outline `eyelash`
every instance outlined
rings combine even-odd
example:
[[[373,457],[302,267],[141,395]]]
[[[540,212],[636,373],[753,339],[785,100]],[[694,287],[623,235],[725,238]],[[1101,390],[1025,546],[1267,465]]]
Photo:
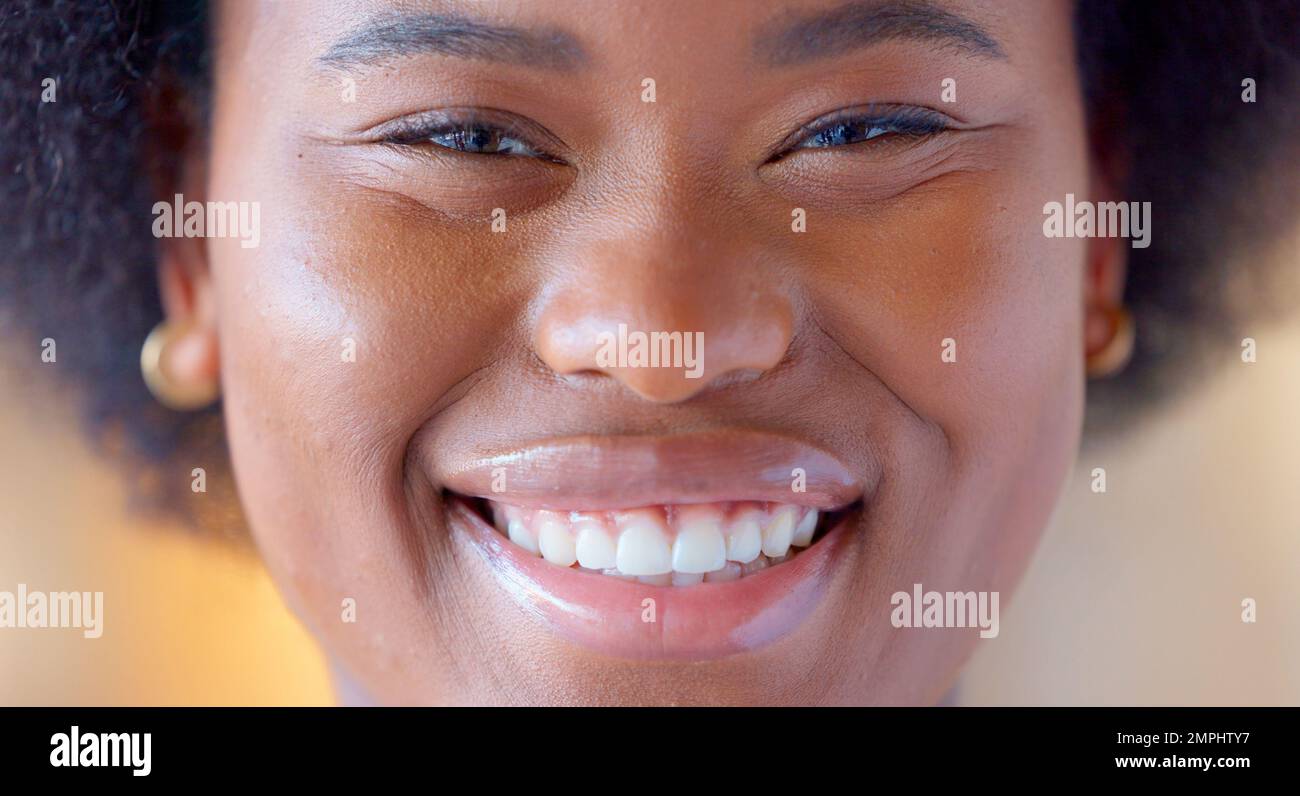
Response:
[[[944,115],[928,109],[914,106],[892,107],[842,110],[803,126],[790,145],[782,148],[775,160],[802,149],[825,149],[863,144],[887,136],[924,138],[952,129]]]
[[[473,155],[505,157],[524,157],[559,163],[564,162],[546,150],[531,143],[526,135],[517,131],[518,124],[500,124],[469,116],[439,115],[433,119],[426,116],[400,120],[383,133],[379,143],[411,147],[428,144],[441,149]]]
[[[776,160],[802,149],[826,149],[864,144],[888,136],[925,138],[951,129],[946,116],[935,111],[915,106],[882,107],[869,106],[866,110],[858,109],[841,110],[803,126],[771,160]],[[421,117],[399,120],[380,139],[382,143],[403,146],[431,145],[443,149],[467,154],[506,157],[527,157],[555,163],[564,163],[561,159],[530,143],[525,136],[516,131],[518,124],[500,125],[471,116],[458,117],[441,114],[435,118]]]

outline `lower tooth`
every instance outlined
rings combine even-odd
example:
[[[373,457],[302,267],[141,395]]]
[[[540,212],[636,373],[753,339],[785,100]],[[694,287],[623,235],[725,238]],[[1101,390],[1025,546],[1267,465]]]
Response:
[[[638,576],[625,573],[616,568],[596,569],[580,566],[574,567],[583,572],[616,577],[623,580],[658,586],[686,586],[697,585],[703,582],[712,583],[731,581],[750,576],[770,567],[783,563],[795,557],[793,553],[773,558],[762,555],[747,563],[729,562],[721,569],[705,573],[687,573],[675,571],[656,575]]]
[[[721,569],[704,574],[704,579],[706,583],[722,582],[732,581],[740,578],[742,574],[742,565],[735,562],[729,562]]]

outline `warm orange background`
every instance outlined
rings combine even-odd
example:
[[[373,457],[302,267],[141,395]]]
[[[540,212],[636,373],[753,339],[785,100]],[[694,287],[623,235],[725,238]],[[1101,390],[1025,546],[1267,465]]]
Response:
[[[0,414],[0,440],[4,440],[0,469],[0,590],[13,592],[24,582],[30,591],[104,591],[103,635],[94,640],[73,629],[0,629],[0,704],[145,705],[313,705],[333,702],[326,672],[312,640],[288,612],[257,559],[225,542],[198,539],[184,529],[144,524],[126,511],[124,491],[110,463],[91,454],[81,439],[71,403],[48,402],[38,406],[20,396],[35,392],[48,399],[49,386],[20,382],[9,372],[0,387],[12,399]]]
[[[1000,637],[982,642],[963,680],[959,702],[977,704],[1300,704],[1300,323],[1255,330],[1260,361],[1250,365],[1233,361],[1206,373],[1197,392],[1166,408],[1112,447],[1084,453],[1027,579],[1009,606],[1003,602]],[[10,346],[10,364],[0,377],[0,391],[11,398],[0,412],[0,589],[105,591],[105,630],[101,639],[85,640],[79,631],[0,629],[0,704],[328,704],[332,696],[325,668],[313,642],[286,609],[255,557],[177,529],[146,525],[128,515],[112,463],[93,457],[81,442],[70,401],[50,400],[51,390],[40,378],[39,352]],[[1109,492],[1095,496],[1088,487],[1093,466],[1107,468]],[[1258,602],[1258,623],[1242,624],[1240,602],[1247,596]]]

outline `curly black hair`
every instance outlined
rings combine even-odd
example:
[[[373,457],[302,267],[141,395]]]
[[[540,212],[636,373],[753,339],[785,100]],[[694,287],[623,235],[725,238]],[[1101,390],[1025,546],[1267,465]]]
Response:
[[[218,409],[192,414],[172,413],[153,402],[138,376],[138,346],[161,315],[155,269],[157,242],[150,233],[151,176],[177,165],[164,148],[145,145],[159,134],[156,107],[172,103],[198,128],[205,127],[208,69],[205,3],[179,0],[7,0],[0,14],[0,217],[0,305],[6,334],[57,338],[60,370],[83,383],[91,429],[125,460],[144,504],[180,508],[201,525],[238,528],[237,500],[190,502],[191,490],[174,488],[193,466],[206,466],[215,491],[231,492],[228,465]],[[1091,385],[1088,423],[1105,428],[1175,389],[1206,349],[1235,350],[1241,336],[1241,285],[1255,284],[1247,270],[1296,219],[1300,115],[1300,4],[1293,0],[1239,2],[1079,0],[1074,14],[1080,71],[1094,149],[1117,166],[1122,195],[1153,203],[1161,230],[1147,249],[1131,249],[1125,296],[1139,329],[1134,359],[1120,378]],[[57,102],[40,101],[47,77],[55,80]],[[1256,102],[1243,103],[1244,80],[1254,80]],[[218,515],[195,516],[199,506],[226,506]],[[1246,303],[1258,310],[1259,294],[1251,292]]]

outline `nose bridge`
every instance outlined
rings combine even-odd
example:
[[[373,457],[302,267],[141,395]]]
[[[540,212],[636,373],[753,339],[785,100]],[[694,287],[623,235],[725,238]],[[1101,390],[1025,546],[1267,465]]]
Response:
[[[723,213],[709,212],[691,192],[644,185],[639,198],[612,224],[594,226],[608,234],[569,247],[559,284],[551,289],[539,316],[535,345],[540,358],[559,374],[591,373],[613,378],[645,400],[668,403],[686,400],[727,374],[767,371],[783,358],[792,336],[793,310],[781,282],[763,262],[758,245],[739,227],[725,223]]]

